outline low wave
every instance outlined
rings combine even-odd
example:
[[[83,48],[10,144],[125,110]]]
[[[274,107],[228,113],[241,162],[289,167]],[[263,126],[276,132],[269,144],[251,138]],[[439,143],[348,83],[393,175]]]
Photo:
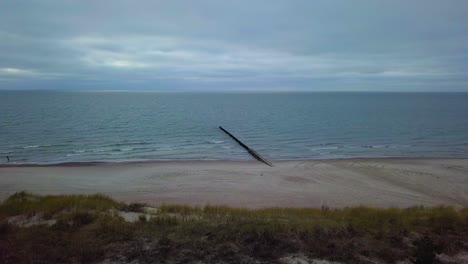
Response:
[[[58,147],[69,146],[66,144],[45,144],[43,145],[28,145],[21,148],[25,149],[38,148],[43,148]]]
[[[226,142],[222,140],[221,140],[207,140],[208,143],[213,144],[221,144]]]
[[[40,145],[27,145],[29,146],[24,146],[23,149],[36,148],[40,147]]]
[[[139,145],[148,145],[155,144],[150,142],[144,141],[137,141],[135,142],[127,142],[117,143],[102,145],[102,147],[120,147],[124,146]]]
[[[326,142],[328,143],[324,143],[318,144],[321,146],[329,146],[338,144],[340,143],[332,142]]]
[[[103,148],[89,149],[85,149],[75,150],[70,153],[66,154],[67,157],[78,156],[93,155],[100,154],[104,154],[115,155],[127,153],[134,150],[147,150],[147,148],[133,148],[127,147],[129,148]]]
[[[126,153],[121,152],[112,152],[108,154],[113,155],[122,155]]]
[[[88,150],[85,152],[96,153],[102,153],[119,152],[132,150],[132,148],[99,148],[95,149]]]
[[[337,149],[340,147],[321,147],[317,148],[311,148],[310,150],[314,151],[321,150],[326,150]]]
[[[325,150],[342,149],[365,149],[384,148],[406,148],[410,146],[406,145],[366,145],[354,146],[350,145],[352,146],[336,146],[324,147],[310,148],[311,151]]]
[[[233,156],[240,158],[249,157],[245,152],[230,140],[223,140],[200,138],[189,139],[178,140],[147,144],[148,141],[123,143],[100,142],[94,141],[81,144],[70,142],[47,144],[22,144],[18,146],[14,146],[12,150],[3,149],[0,153],[0,164],[6,163],[6,158],[2,157],[8,155],[14,162],[25,161],[76,161],[103,160],[146,159],[164,158],[171,159],[201,159],[210,158],[229,159]],[[258,139],[253,146],[261,154],[275,158],[316,158],[353,157],[361,155],[384,156],[396,156],[403,155],[407,156],[422,155],[434,156],[438,154],[453,157],[466,157],[466,147],[468,143],[464,141],[456,143],[439,144],[435,142],[430,145],[425,144],[421,145],[407,140],[399,142],[391,140],[373,140],[369,142],[358,140],[339,142],[334,140],[305,143],[300,144],[293,141],[287,141],[276,144]]]

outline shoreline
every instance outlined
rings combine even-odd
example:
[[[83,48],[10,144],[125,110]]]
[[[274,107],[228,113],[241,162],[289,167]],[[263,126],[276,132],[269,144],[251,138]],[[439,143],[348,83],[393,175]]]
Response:
[[[252,158],[250,159],[158,159],[112,160],[81,161],[47,162],[32,162],[18,163],[14,162],[6,163],[0,163],[0,168],[17,167],[82,167],[90,166],[119,164],[121,165],[144,164],[175,163],[195,163],[199,162],[203,163],[216,162],[230,162],[234,163],[253,162],[261,162]],[[455,157],[435,156],[431,157],[415,156],[377,156],[373,157],[367,156],[359,156],[357,157],[325,158],[304,158],[282,159],[267,159],[272,162],[283,162],[306,161],[335,161],[350,160],[348,161],[357,160],[355,161],[364,160],[468,160],[468,157]]]

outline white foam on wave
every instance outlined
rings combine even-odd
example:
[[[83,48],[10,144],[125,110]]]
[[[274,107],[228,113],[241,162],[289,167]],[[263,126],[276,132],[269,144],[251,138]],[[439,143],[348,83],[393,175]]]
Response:
[[[407,148],[411,146],[409,145],[387,145],[384,147],[389,148]]]
[[[86,150],[86,152],[91,153],[104,153],[102,154],[109,153],[113,155],[117,155],[115,153],[129,152],[134,151],[148,151],[155,150],[150,148],[134,147],[124,147],[122,148],[98,148],[94,149]]]
[[[24,147],[23,148],[23,149],[36,148],[40,147],[38,146],[40,145],[29,145]]]
[[[135,149],[133,148],[123,148],[120,150],[125,151],[130,151]]]
[[[105,152],[109,151],[109,149],[101,148],[96,148],[98,149],[93,149],[89,152],[98,153]]]
[[[311,148],[310,150],[314,151],[321,150],[326,150],[337,149],[340,147],[321,147],[317,148]]]
[[[24,146],[23,149],[38,148],[47,148],[51,147],[64,146],[63,144],[55,145],[49,144],[45,144],[43,145],[32,145]]]
[[[208,140],[208,143],[213,144],[221,144],[225,142],[226,141],[220,140]]]

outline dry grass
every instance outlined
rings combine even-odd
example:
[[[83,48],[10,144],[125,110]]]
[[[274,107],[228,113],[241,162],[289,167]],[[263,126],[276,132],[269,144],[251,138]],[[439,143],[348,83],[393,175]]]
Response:
[[[124,204],[116,201],[104,195],[99,194],[89,195],[54,195],[40,196],[25,192],[19,192],[12,195],[0,204],[0,220],[6,217],[10,216],[23,214],[28,215],[34,215],[41,212],[46,218],[65,210],[70,211],[102,211],[123,206]]]
[[[460,251],[468,241],[468,208],[458,209],[451,207],[413,207],[404,209],[357,207],[339,209],[291,208],[271,208],[255,210],[218,206],[195,207],[176,205],[164,205],[147,221],[141,216],[139,222],[129,223],[115,213],[116,210],[141,211],[144,205],[140,204],[127,205],[102,195],[39,196],[22,192],[13,195],[0,204],[0,263],[61,262],[91,262],[105,259],[130,261],[137,260],[142,263],[163,262],[183,263],[200,260],[209,263],[226,262],[230,263],[275,262],[285,255],[299,253],[308,257],[342,261],[349,263],[364,263],[369,259],[378,260],[391,263],[400,260],[422,260],[433,259],[436,254],[442,252],[452,255]],[[8,218],[17,215],[38,215],[57,220],[54,226],[39,225],[27,228],[20,228],[7,223]]]

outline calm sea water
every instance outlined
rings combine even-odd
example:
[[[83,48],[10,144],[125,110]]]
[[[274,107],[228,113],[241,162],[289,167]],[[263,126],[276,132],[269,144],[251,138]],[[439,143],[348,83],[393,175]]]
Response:
[[[52,163],[78,161],[165,159],[252,159],[246,152],[218,128],[220,124],[268,159],[278,159],[409,156],[414,157],[468,157],[468,93],[170,93],[148,92],[69,92],[47,91],[0,91],[0,163],[6,163],[6,155],[10,156],[10,161],[18,163]]]

